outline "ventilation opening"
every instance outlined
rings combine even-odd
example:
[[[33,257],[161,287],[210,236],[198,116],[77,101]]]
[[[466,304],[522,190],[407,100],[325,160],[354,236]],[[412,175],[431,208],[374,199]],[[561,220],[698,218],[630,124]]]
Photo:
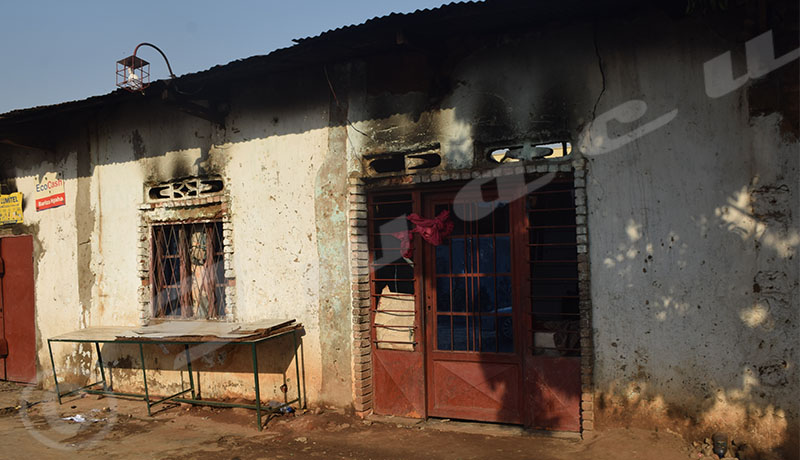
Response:
[[[426,169],[435,167],[441,165],[441,155],[434,153],[427,153],[423,154],[418,154],[406,156],[406,168],[410,170]]]
[[[196,178],[190,178],[180,179],[167,183],[160,184],[150,187],[147,191],[148,199],[152,201],[165,200],[171,200],[189,198],[195,198],[201,196],[218,194],[222,192],[224,188],[224,184],[221,179],[209,178]]]
[[[532,158],[558,158],[567,156],[571,154],[572,148],[571,143],[564,141],[551,143],[535,145],[533,147]]]
[[[502,164],[546,158],[551,159],[563,158],[571,154],[572,150],[571,143],[566,141],[548,142],[547,143],[521,146],[510,146],[499,148],[492,148],[487,153],[487,157],[490,162],[498,164]]]
[[[207,180],[201,180],[201,191],[200,189],[201,194],[207,194],[218,193],[222,191],[224,187],[223,181],[216,179],[209,179]]]
[[[442,163],[441,155],[431,148],[414,152],[390,153],[380,154],[369,161],[369,166],[373,172],[378,174],[385,173],[401,173],[405,171],[411,171],[434,168],[438,166]]]
[[[391,156],[375,159],[370,162],[370,167],[377,173],[400,172],[405,171],[405,162],[404,155],[400,154],[391,155]]]
[[[489,160],[495,163],[499,164],[517,162],[521,161],[520,157],[523,150],[523,146],[511,146],[513,147],[508,147],[491,150],[488,156]]]
[[[154,186],[149,189],[148,196],[150,200],[160,200],[169,199],[170,195],[168,193],[169,188],[170,190],[170,185],[165,185],[161,186]]]

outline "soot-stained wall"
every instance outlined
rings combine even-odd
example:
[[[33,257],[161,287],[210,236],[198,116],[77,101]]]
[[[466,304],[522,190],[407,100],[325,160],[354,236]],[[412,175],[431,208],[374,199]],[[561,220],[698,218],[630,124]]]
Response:
[[[657,13],[642,17],[537,28],[536,32],[464,39],[461,47],[442,54],[440,45],[413,43],[416,50],[392,61],[377,58],[353,67],[350,100],[350,175],[369,178],[381,176],[369,168],[369,159],[377,155],[431,148],[441,153],[441,165],[433,169],[398,173],[397,184],[470,178],[462,173],[485,165],[487,147],[568,139],[576,148],[575,156],[587,158],[587,197],[593,319],[593,398],[582,406],[596,417],[598,427],[637,420],[641,425],[669,427],[697,437],[723,428],[767,449],[790,449],[796,441],[798,410],[795,394],[798,387],[798,244],[798,140],[781,127],[784,116],[773,108],[754,117],[747,108],[750,82],[719,98],[707,95],[703,64],[733,48],[736,76],[742,72],[744,42],[715,35],[699,17],[676,19]],[[606,133],[588,129],[603,116],[608,121]],[[406,75],[409,80],[382,79],[381,75]]]
[[[13,230],[33,234],[36,241],[36,301],[41,382],[49,386],[46,338],[83,327],[110,325],[136,326],[153,315],[137,305],[149,296],[149,286],[142,286],[142,250],[146,251],[148,230],[140,228],[148,186],[192,176],[220,176],[225,186],[227,244],[235,248],[228,265],[230,298],[227,319],[242,322],[271,318],[293,318],[303,324],[303,386],[313,404],[328,403],[346,407],[351,401],[349,341],[335,340],[352,332],[349,316],[349,287],[327,282],[328,278],[348,279],[348,259],[331,257],[342,245],[345,231],[340,213],[346,202],[346,176],[337,172],[329,154],[329,96],[322,72],[304,72],[302,76],[273,76],[268,86],[252,81],[232,89],[224,126],[185,114],[149,98],[99,108],[88,115],[61,120],[66,128],[50,135],[56,146],[52,152],[9,146],[0,146],[7,161],[3,176],[26,195],[25,224]],[[201,392],[208,397],[251,397],[252,379],[248,365],[249,353],[229,347],[210,354],[202,366]],[[278,387],[284,370],[292,395],[298,384],[291,359],[292,344],[285,341],[263,348],[260,368],[273,375],[263,376],[262,397],[283,399]],[[36,213],[32,206],[33,176],[51,171],[61,172],[66,181],[66,206]],[[97,371],[90,348],[56,344],[53,349],[59,374],[78,381]],[[118,388],[139,387],[138,354],[123,347],[105,346],[103,355]],[[148,367],[161,367],[148,376],[154,392],[172,391],[186,374],[173,369],[174,349],[153,347]]]

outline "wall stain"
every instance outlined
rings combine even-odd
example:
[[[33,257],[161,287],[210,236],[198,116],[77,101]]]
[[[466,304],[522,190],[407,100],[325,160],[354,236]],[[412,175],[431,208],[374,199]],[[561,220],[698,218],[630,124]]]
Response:
[[[141,135],[138,130],[134,130],[131,135],[131,142],[134,154],[134,159],[139,160],[145,157],[147,153],[146,147],[144,143]]]
[[[88,326],[92,301],[92,290],[96,282],[96,277],[91,267],[93,252],[91,242],[95,225],[95,213],[91,205],[91,187],[93,169],[91,160],[92,144],[98,145],[99,137],[95,123],[89,123],[87,133],[85,150],[77,150],[77,182],[75,203],[76,249],[78,273],[78,290],[79,304],[81,309],[80,317],[83,324],[75,326]],[[81,368],[91,368],[91,359],[86,352],[90,347],[81,345],[77,353]]]

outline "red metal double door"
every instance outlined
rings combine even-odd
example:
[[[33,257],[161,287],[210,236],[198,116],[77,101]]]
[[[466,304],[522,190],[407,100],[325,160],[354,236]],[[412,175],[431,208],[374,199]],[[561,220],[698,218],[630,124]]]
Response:
[[[534,347],[534,303],[555,296],[550,281],[541,281],[536,254],[530,250],[541,246],[550,247],[551,243],[538,244],[537,227],[552,231],[551,226],[531,223],[531,208],[552,201],[551,194],[564,194],[571,201],[571,184],[562,185],[559,189],[539,191],[543,195],[508,201],[498,200],[496,192],[486,191],[470,195],[460,191],[413,192],[375,195],[370,198],[371,221],[371,250],[373,311],[384,311],[388,295],[415,300],[415,320],[411,328],[411,342],[402,342],[402,348],[380,336],[380,328],[409,329],[385,324],[385,314],[377,322],[373,312],[372,355],[375,413],[416,417],[436,417],[521,424],[536,428],[573,431],[579,430],[580,378],[580,358],[551,350],[546,354]],[[379,259],[393,259],[399,244],[390,238],[399,229],[381,229],[391,218],[403,222],[405,213],[415,212],[431,218],[445,210],[449,210],[454,224],[453,232],[439,246],[423,243],[416,245],[413,258],[383,265]],[[543,265],[549,269],[555,263],[575,261],[552,260]],[[570,259],[564,254],[559,254],[558,259]]]
[[[31,236],[0,237],[0,338],[7,354],[2,360],[2,380],[30,383],[36,382],[36,338],[34,314],[33,242]]]

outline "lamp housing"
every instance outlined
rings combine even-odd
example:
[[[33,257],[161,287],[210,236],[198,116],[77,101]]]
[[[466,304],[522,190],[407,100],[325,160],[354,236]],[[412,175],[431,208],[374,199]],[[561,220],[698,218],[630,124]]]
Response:
[[[142,91],[150,85],[150,75],[149,62],[134,55],[133,55],[117,61],[116,78],[116,86],[132,92],[138,92]]]

